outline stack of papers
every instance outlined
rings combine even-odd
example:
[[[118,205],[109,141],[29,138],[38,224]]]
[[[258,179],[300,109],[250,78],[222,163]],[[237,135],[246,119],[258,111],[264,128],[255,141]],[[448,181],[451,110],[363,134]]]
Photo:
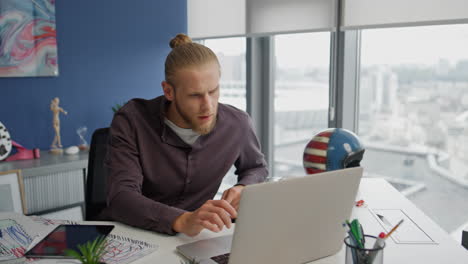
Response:
[[[10,264],[23,263],[27,260],[23,257],[25,252],[37,243],[50,232],[59,224],[78,224],[75,222],[64,220],[54,220],[48,219],[38,216],[30,216],[30,217],[15,213],[0,213],[0,261]],[[107,251],[102,260],[108,264],[126,264],[153,252],[157,250],[158,246],[139,240],[117,235],[111,233],[107,238],[108,244]],[[40,259],[28,259],[27,263],[63,263],[63,260]],[[68,260],[65,263],[79,263],[78,261]]]

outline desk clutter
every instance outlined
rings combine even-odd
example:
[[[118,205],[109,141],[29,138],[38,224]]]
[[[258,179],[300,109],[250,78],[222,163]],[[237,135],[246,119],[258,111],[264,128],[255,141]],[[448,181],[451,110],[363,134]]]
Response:
[[[385,247],[385,240],[393,234],[404,221],[402,218],[387,234],[382,232],[377,236],[366,235],[363,228],[358,219],[351,220],[353,221],[346,220],[343,226],[346,230],[348,234],[344,241],[346,246],[346,264],[381,264],[383,261],[383,251]]]
[[[80,224],[75,222],[66,220],[54,220],[48,219],[38,216],[25,216],[21,214],[13,213],[0,213],[0,261],[7,261],[14,264],[17,259],[21,264],[26,260],[23,256],[28,249],[55,228],[58,224]],[[108,264],[126,264],[149,254],[157,250],[158,246],[139,240],[111,233],[107,238],[107,249],[102,260]],[[55,263],[50,259],[28,259],[26,263]]]

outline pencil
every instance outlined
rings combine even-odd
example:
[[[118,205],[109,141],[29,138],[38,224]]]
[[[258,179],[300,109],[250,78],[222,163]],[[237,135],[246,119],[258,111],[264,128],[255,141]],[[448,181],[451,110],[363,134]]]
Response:
[[[405,220],[403,219],[399,221],[398,224],[393,227],[390,231],[384,238],[385,239],[389,237],[403,222]]]

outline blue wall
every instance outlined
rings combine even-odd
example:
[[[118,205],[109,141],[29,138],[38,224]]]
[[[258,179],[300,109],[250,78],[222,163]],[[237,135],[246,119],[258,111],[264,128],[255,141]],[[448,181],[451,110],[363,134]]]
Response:
[[[8,128],[13,139],[27,148],[49,149],[53,139],[52,116],[49,105],[52,98],[59,97],[61,107],[68,111],[68,116],[60,115],[62,142],[65,147],[79,144],[79,138],[75,130],[82,125],[88,127],[87,140],[89,145],[92,132],[97,128],[109,126],[113,115],[111,107],[135,97],[152,98],[162,94],[160,83],[164,77],[164,60],[170,50],[168,43],[173,36],[187,30],[186,7],[186,0],[157,1],[153,0],[139,0],[135,1],[125,0],[56,0],[56,28],[57,26],[59,77],[18,78],[0,78],[0,121]]]

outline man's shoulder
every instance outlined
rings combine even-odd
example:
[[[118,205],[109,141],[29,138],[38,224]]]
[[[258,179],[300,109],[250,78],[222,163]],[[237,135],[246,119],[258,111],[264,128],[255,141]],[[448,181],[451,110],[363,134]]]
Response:
[[[161,97],[157,97],[152,99],[134,98],[130,100],[121,107],[118,111],[118,113],[127,114],[125,113],[131,114],[135,114],[137,113],[142,114],[147,113],[152,115],[159,112],[162,102],[163,104],[163,100]]]
[[[160,110],[164,101],[159,97],[153,99],[147,100],[149,99],[135,98],[130,100],[124,105],[114,114],[112,122],[111,127],[120,126],[130,127],[134,129],[140,128],[149,124],[154,124],[158,128],[160,127],[159,123],[161,123]]]
[[[224,104],[220,103],[219,106],[219,112],[222,116],[222,118],[228,120],[236,122],[248,122],[248,121],[250,117],[246,112],[234,106],[228,104]]]

